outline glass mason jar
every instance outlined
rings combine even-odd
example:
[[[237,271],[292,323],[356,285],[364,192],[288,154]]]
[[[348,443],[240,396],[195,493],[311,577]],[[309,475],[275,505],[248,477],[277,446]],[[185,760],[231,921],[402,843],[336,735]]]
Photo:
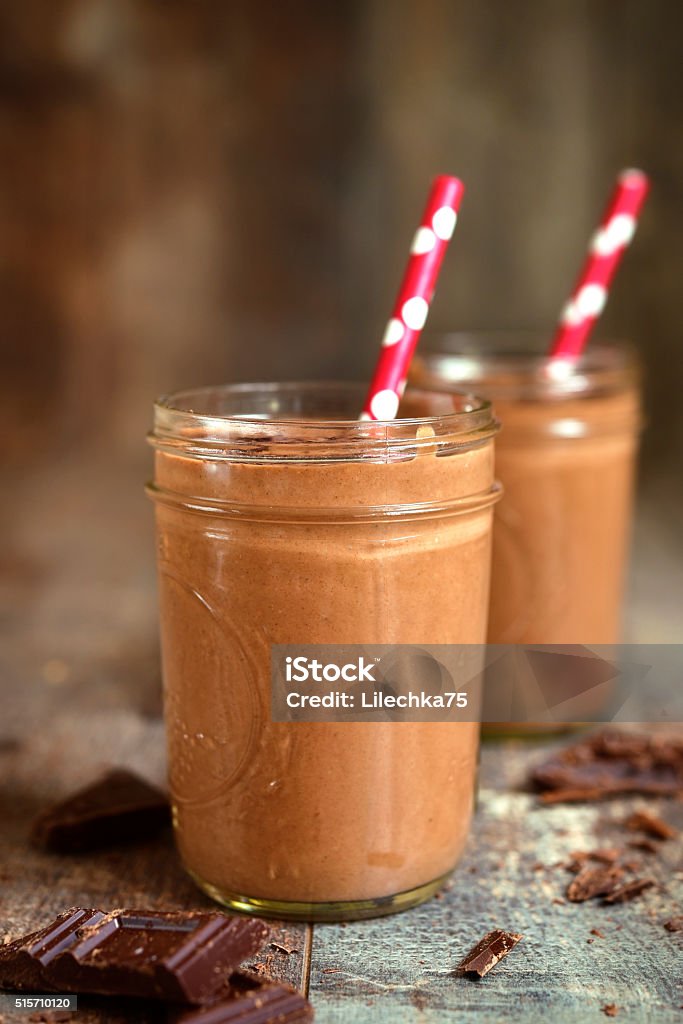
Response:
[[[155,449],[154,481],[149,488],[156,510],[162,651],[170,785],[177,842],[185,866],[205,892],[228,906],[258,914],[314,920],[374,916],[406,908],[432,895],[456,863],[470,827],[479,731],[477,722],[274,723],[269,716],[272,644],[375,643],[484,643],[486,629],[492,511],[499,492],[493,478],[494,421],[489,403],[472,397],[407,391],[401,406],[403,418],[389,422],[357,422],[365,388],[354,385],[309,383],[239,385],[182,392],[157,402],[151,442]]]
[[[635,462],[641,423],[639,376],[633,355],[627,349],[612,345],[591,345],[568,378],[554,381],[545,372],[547,359],[537,354],[544,340],[530,335],[495,332],[489,335],[459,334],[427,338],[410,376],[413,383],[424,388],[474,389],[491,400],[502,427],[496,446],[496,473],[505,491],[495,516],[488,642],[498,644],[611,644],[618,643],[632,509]]]

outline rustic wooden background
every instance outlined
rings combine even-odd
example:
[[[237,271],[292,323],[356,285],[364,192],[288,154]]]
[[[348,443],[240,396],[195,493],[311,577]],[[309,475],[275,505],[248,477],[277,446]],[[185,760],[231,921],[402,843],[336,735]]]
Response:
[[[155,393],[178,386],[238,378],[367,374],[428,181],[437,170],[460,173],[469,185],[466,203],[432,316],[434,327],[552,325],[614,175],[624,165],[641,165],[652,174],[655,190],[604,320],[605,333],[629,336],[638,344],[647,368],[651,431],[646,440],[646,471],[669,465],[683,438],[680,277],[683,158],[681,56],[682,8],[673,0],[479,0],[347,0],[337,3],[290,0],[2,0],[0,6],[0,332],[3,356],[0,403],[6,454],[90,441],[104,434],[137,449]]]

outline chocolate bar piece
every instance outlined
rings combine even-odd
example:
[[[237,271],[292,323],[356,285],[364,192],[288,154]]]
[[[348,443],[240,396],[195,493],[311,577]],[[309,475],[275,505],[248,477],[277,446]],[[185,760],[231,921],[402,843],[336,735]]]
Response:
[[[683,738],[671,735],[634,733],[611,729],[607,729],[565,749],[534,769],[531,776],[532,782],[543,791],[540,798],[543,803],[590,801],[605,799],[617,794],[634,793],[674,796],[683,795]]]
[[[213,1000],[232,972],[247,958],[257,953],[270,936],[270,930],[261,920],[202,912],[116,910],[109,913],[94,909],[72,908],[46,927],[0,947],[0,987],[150,998],[199,1004]]]
[[[134,774],[122,768],[108,773],[97,781],[80,790],[65,800],[46,809],[34,822],[31,838],[34,845],[56,852],[79,852],[125,841],[144,839],[154,834],[170,822],[170,807],[165,794]]]
[[[482,978],[513,949],[523,936],[519,934],[511,933],[499,929],[495,929],[484,936],[473,948],[461,962],[457,969],[459,973],[475,974]]]
[[[313,1020],[313,1009],[310,1003],[295,989],[287,985],[267,981],[245,972],[235,972],[230,978],[229,989],[217,1003],[173,1017],[171,1024],[257,1024],[298,1024]]]

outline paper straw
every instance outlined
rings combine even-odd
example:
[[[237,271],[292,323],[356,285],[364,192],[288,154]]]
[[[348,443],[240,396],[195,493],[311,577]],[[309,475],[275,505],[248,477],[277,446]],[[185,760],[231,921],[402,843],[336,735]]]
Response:
[[[591,332],[607,301],[609,287],[623,254],[635,233],[638,216],[649,189],[649,180],[641,170],[629,169],[620,173],[598,229],[590,241],[588,253],[571,297],[561,314],[549,352],[551,363],[558,371],[571,366],[581,354],[587,343]]]
[[[382,346],[360,419],[373,420],[389,420],[395,418],[405,386],[409,365],[416,345],[427,318],[437,279],[447,246],[455,227],[464,185],[459,179],[443,175],[434,180],[419,226],[414,236],[407,265],[382,342]]]

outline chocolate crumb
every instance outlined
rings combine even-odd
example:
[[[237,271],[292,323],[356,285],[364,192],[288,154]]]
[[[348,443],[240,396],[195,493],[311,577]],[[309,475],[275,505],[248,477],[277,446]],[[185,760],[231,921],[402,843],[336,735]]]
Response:
[[[607,1004],[602,1007],[602,1011],[606,1016],[611,1017],[616,1017],[619,1012],[619,1007],[615,1004]]]
[[[600,896],[605,896],[617,889],[624,874],[623,868],[615,866],[607,867],[585,868],[572,880],[567,889],[566,896],[572,902],[582,902]]]
[[[300,952],[297,948],[293,947],[289,947],[279,943],[275,942],[271,942],[270,947],[276,951],[286,955],[290,955]]]
[[[582,788],[576,787],[569,787],[563,789],[549,790],[541,793],[539,797],[540,802],[547,805],[564,802],[592,802],[607,798],[609,793],[602,789],[595,787],[586,787]]]
[[[676,932],[683,931],[683,915],[679,915],[673,917],[664,923],[665,929],[670,932]]]
[[[625,827],[633,831],[641,831],[656,839],[663,840],[675,838],[677,834],[676,830],[666,822],[656,815],[646,810],[633,812],[624,822]]]
[[[457,973],[476,975],[480,978],[484,977],[490,970],[506,956],[522,938],[521,934],[512,933],[499,929],[495,929],[488,933],[473,947],[456,968]]]
[[[268,968],[266,964],[262,962],[255,962],[247,965],[247,969],[259,975],[268,974]]]
[[[571,851],[570,856],[571,860],[566,864],[567,870],[571,871],[576,874],[584,867],[587,860],[591,860],[608,865],[617,862],[622,852],[616,848],[604,848],[591,851]]]
[[[650,839],[644,838],[639,840],[630,840],[627,844],[629,847],[646,853],[655,854],[659,852],[659,847]]]
[[[637,879],[617,887],[605,896],[604,903],[611,904],[626,902],[635,898],[648,889],[656,884],[652,879]]]
[[[603,939],[606,937],[604,933],[598,928],[594,928],[592,929],[591,930],[591,935],[593,935],[599,938]]]

